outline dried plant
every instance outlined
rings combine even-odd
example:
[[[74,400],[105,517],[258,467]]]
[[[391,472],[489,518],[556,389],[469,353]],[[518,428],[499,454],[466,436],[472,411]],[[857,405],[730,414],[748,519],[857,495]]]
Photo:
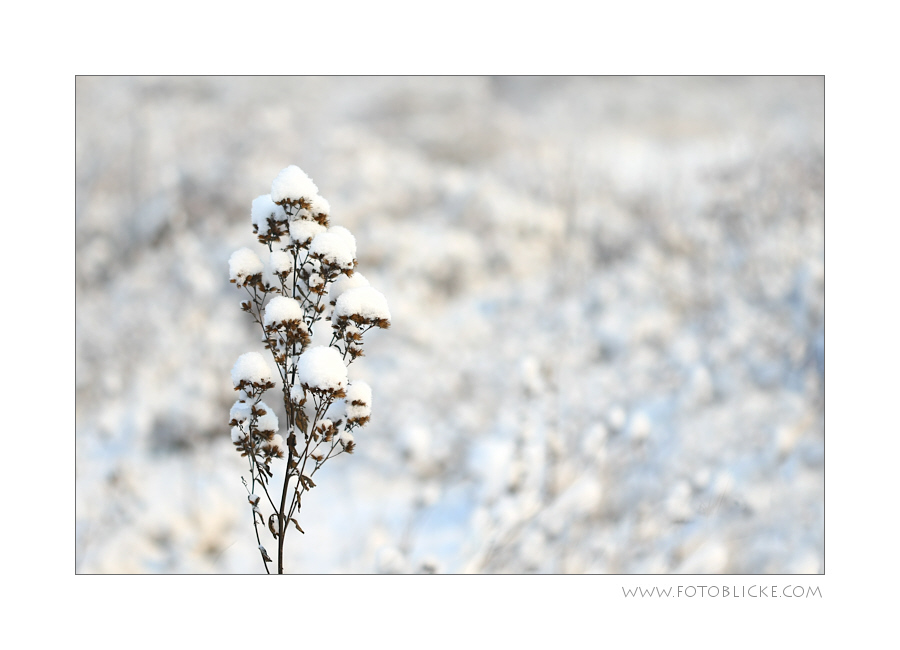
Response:
[[[241,306],[261,328],[263,345],[270,352],[279,372],[286,423],[286,438],[279,434],[278,417],[262,399],[265,392],[277,386],[268,363],[259,351],[240,355],[232,370],[232,380],[239,397],[231,409],[230,422],[233,445],[249,461],[250,483],[244,477],[259,549],[267,574],[272,561],[260,537],[260,524],[277,540],[277,570],[283,574],[284,540],[291,526],[304,533],[298,521],[303,495],[315,486],[313,476],[330,458],[355,451],[354,431],[370,421],[372,390],[364,381],[348,381],[348,366],[363,354],[363,335],[374,328],[387,329],[391,322],[386,300],[356,269],[356,240],[350,232],[341,226],[329,226],[329,203],[318,195],[318,188],[302,170],[292,165],[281,171],[272,184],[271,192],[252,201],[251,220],[259,242],[269,250],[266,265],[255,252],[245,247],[233,253],[229,261],[231,282],[248,294]],[[328,345],[312,345],[317,322],[331,322],[331,339]],[[270,492],[276,461],[286,460],[280,494]]]

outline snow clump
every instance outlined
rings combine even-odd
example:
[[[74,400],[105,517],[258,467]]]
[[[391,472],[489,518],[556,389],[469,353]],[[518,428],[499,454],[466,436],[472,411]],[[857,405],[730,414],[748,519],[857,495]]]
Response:
[[[318,188],[305,172],[295,165],[291,165],[281,171],[272,183],[270,197],[275,203],[280,205],[284,203],[298,204],[302,198],[309,201],[318,195]]]
[[[264,235],[269,232],[269,226],[268,221],[270,218],[277,222],[282,222],[287,221],[287,216],[283,208],[275,203],[272,199],[271,195],[262,195],[253,200],[251,206],[251,221],[258,233]]]
[[[232,422],[242,423],[250,419],[251,415],[251,404],[242,400],[238,400],[233,405],[230,412],[230,417]]]
[[[277,275],[283,276],[289,273],[293,270],[293,259],[289,252],[281,250],[276,250],[271,253],[269,259],[267,269],[268,273],[274,276]]]
[[[330,302],[333,306],[343,292],[356,287],[369,286],[370,284],[366,277],[361,273],[356,271],[350,276],[342,276],[332,284],[329,292]]]
[[[264,316],[264,324],[267,328],[274,325],[278,325],[293,321],[302,321],[304,316],[300,303],[295,299],[285,296],[274,296],[266,306]]]
[[[349,422],[358,422],[361,424],[368,420],[371,414],[372,394],[371,388],[366,382],[360,381],[354,381],[349,386],[345,400],[346,406],[346,415]]]
[[[335,232],[338,228],[333,228],[328,231],[316,235],[310,246],[310,254],[315,258],[319,259],[328,264],[344,269],[352,269],[355,263],[356,247],[355,238],[345,229],[341,228],[342,232]]]
[[[327,200],[320,196],[316,195],[310,199],[310,212],[315,215],[322,215],[326,217],[330,214],[330,205]]]
[[[257,428],[259,431],[270,432],[277,432],[279,429],[279,425],[277,416],[269,406],[264,402],[260,402],[257,406],[257,411],[265,411],[265,414],[258,417],[257,424]]]
[[[232,380],[235,387],[239,387],[243,381],[244,382],[259,386],[272,382],[272,373],[262,354],[258,352],[249,352],[240,356],[233,367],[231,373]]]
[[[301,219],[290,222],[289,229],[289,233],[292,241],[302,246],[307,246],[318,234],[326,232],[326,227],[314,221]]]
[[[336,392],[342,391],[347,386],[347,369],[341,354],[333,347],[317,346],[305,351],[299,358],[296,366],[298,383],[314,390]]]
[[[263,263],[255,252],[245,247],[236,251],[230,256],[229,260],[230,280],[240,286],[244,286],[250,276],[255,276],[263,273]]]
[[[357,249],[356,240],[352,233],[347,228],[340,226],[333,226],[328,229],[328,233],[338,236],[343,239],[348,250],[351,254],[351,256],[355,258]]]
[[[279,434],[274,434],[272,441],[268,444],[273,450],[277,452],[281,452],[285,449],[285,445],[284,438]]]
[[[362,286],[360,287],[352,288],[340,294],[336,301],[332,319],[336,321],[343,319],[349,319],[359,323],[382,321],[390,321],[390,314],[385,296],[377,290],[370,286]]]

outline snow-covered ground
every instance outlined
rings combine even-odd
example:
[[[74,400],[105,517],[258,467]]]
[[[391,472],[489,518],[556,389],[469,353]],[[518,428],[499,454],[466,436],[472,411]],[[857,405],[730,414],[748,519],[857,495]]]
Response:
[[[359,271],[388,298],[393,327],[367,334],[366,355],[353,364],[350,376],[373,387],[372,421],[356,435],[357,452],[334,459],[321,470],[299,516],[304,532],[286,538],[287,572],[818,573],[824,569],[824,81],[820,78],[166,78],[81,78],[76,82],[76,568],[77,572],[259,573],[262,569],[241,477],[247,468],[230,443],[229,410],[235,398],[229,371],[240,354],[263,349],[253,323],[239,308],[241,294],[228,282],[230,254],[245,246],[262,250],[251,230],[250,207],[281,169],[294,163],[310,175],[331,206],[332,224],[347,227],[356,237]]]

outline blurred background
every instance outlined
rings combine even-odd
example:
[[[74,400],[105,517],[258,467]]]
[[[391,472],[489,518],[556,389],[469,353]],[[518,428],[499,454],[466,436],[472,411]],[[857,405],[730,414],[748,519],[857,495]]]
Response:
[[[240,353],[263,348],[227,274],[230,252],[245,246],[263,251],[252,232],[249,207],[284,167],[294,163],[310,175],[332,207],[331,225],[346,226],[357,238],[359,269],[388,299],[393,328],[367,334],[366,352],[349,373],[373,386],[373,421],[356,436],[357,451],[325,464],[299,515],[302,528],[285,541],[288,573],[818,573],[824,570],[824,85],[822,77],[722,78],[252,77],[76,78],[76,571],[80,573],[262,573],[242,477],[247,465],[232,448],[228,419],[234,396],[229,371]]]

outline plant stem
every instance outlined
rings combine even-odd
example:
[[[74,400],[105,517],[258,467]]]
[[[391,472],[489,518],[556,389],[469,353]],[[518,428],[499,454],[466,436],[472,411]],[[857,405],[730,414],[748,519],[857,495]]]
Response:
[[[279,533],[278,542],[278,574],[283,574],[283,549],[285,533],[285,518],[284,513],[286,497],[290,478],[290,471],[293,453],[293,449],[289,444],[288,449],[288,454],[280,506],[278,514],[278,529]]]

